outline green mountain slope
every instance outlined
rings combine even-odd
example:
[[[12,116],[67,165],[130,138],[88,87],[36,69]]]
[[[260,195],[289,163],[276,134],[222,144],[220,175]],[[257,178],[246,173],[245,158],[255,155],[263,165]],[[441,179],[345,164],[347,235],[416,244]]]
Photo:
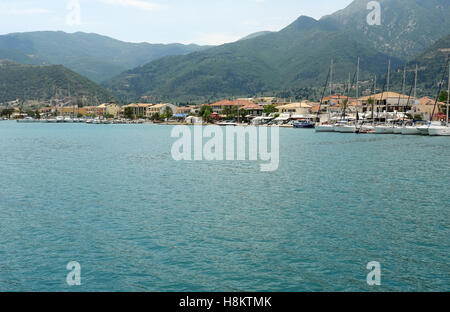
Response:
[[[208,48],[195,45],[167,44],[128,43],[96,34],[78,33],[70,34],[62,32],[46,32],[17,33],[0,36],[0,59],[10,59],[18,62],[35,65],[54,64],[63,65],[92,80],[98,82],[108,79],[124,71],[168,55],[182,55]]]
[[[330,61],[333,57],[336,63],[335,78],[345,82],[350,72],[355,72],[357,57],[361,56],[361,79],[368,78],[372,72],[380,75],[386,71],[388,57],[367,45],[361,44],[335,26],[303,16],[282,31],[213,48],[185,56],[166,57],[122,74],[105,84],[119,96],[137,98],[145,95],[157,100],[175,100],[179,101],[212,99],[227,96],[250,96],[282,89],[324,85]],[[393,65],[400,64],[399,60],[393,59]]]
[[[371,12],[367,8],[368,0],[355,0],[348,7],[329,16],[323,17],[321,21],[337,25],[358,41],[365,41],[381,52],[402,58],[411,59],[434,43],[437,40],[450,33],[450,0],[378,0],[381,7],[381,25],[377,26],[369,26],[367,22],[367,15]]]
[[[448,75],[448,68],[445,69],[447,57],[450,53],[450,35],[449,35],[436,42],[435,44],[425,51],[407,65],[411,70],[415,68],[415,64],[419,64],[418,81],[418,85],[421,90],[430,90],[431,92],[426,93],[432,96],[435,96],[439,81],[441,80],[443,71]]]
[[[0,103],[11,101],[18,99],[25,100],[49,100],[55,97],[61,98],[70,95],[74,97],[83,97],[100,102],[105,102],[114,99],[114,96],[98,85],[86,78],[60,65],[42,66],[28,65],[24,65],[11,61],[0,61]]]

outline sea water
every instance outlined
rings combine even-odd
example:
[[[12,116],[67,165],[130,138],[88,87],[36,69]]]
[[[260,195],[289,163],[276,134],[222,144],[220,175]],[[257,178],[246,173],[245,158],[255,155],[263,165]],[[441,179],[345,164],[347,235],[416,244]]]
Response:
[[[0,291],[345,291],[450,291],[450,138],[440,137],[316,133],[310,130],[280,129],[280,168],[274,172],[260,172],[258,162],[240,161],[173,161],[171,154],[171,126],[142,125],[30,124],[1,121],[0,126]],[[66,279],[68,262],[77,261],[81,267],[81,286],[68,286]],[[368,286],[367,281],[367,264],[374,261],[381,264],[381,286]]]

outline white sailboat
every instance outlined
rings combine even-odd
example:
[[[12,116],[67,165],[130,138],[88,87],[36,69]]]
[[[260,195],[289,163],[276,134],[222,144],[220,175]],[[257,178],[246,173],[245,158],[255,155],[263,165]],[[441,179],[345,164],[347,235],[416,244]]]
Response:
[[[315,130],[317,131],[315,132],[335,132],[335,126],[328,124],[326,125],[322,125],[316,126]]]
[[[432,136],[450,136],[449,114],[450,100],[450,65],[448,60],[447,62],[449,66],[448,85],[447,101],[446,110],[446,121],[445,125],[437,126],[430,126],[428,130],[429,135]]]
[[[330,95],[329,98],[328,106],[327,110],[328,110],[329,119],[328,123],[330,120],[330,113],[329,106],[331,102],[331,98],[333,91],[333,82],[332,84],[333,75],[334,61],[332,58],[330,66],[329,71],[323,92],[319,107],[317,114],[317,119],[321,120],[320,119],[320,112],[322,105],[323,98],[327,89],[328,81],[329,80]],[[315,129],[316,132],[333,132],[336,130],[335,129],[334,125],[326,124],[322,124],[318,123],[320,124],[316,124]]]
[[[386,124],[384,124],[378,125],[374,127],[375,134],[394,134],[394,129],[392,125],[388,125],[387,123],[388,115],[388,101],[389,97],[390,79],[391,61],[390,57],[388,63],[387,84],[387,88],[386,107],[386,111],[385,116]],[[383,93],[382,91],[381,97],[379,101],[383,101],[384,89],[383,87]]]
[[[405,125],[402,129],[402,135],[420,135],[421,133],[418,129],[418,127],[414,126],[409,126]]]

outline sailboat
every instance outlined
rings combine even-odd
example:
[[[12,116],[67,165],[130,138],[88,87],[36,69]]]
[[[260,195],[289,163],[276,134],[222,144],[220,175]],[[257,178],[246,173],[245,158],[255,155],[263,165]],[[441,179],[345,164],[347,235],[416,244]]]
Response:
[[[347,107],[348,103],[349,105],[350,91],[352,90],[353,84],[356,78],[357,81],[356,86],[356,98],[358,98],[359,94],[359,81],[360,63],[360,59],[358,56],[357,69],[353,78],[353,80],[349,81],[349,87],[347,93],[347,97],[346,102],[343,109],[341,121],[336,125],[335,130],[336,132],[343,133],[355,133],[358,131],[357,126],[356,124],[351,124],[347,119],[346,111]]]
[[[437,136],[438,135],[447,135],[446,133],[449,131],[445,128],[449,126],[448,119],[448,108],[449,104],[447,103],[447,119],[445,125],[442,125],[442,123],[438,121],[434,121],[431,119],[433,119],[438,102],[439,97],[442,87],[445,76],[446,75],[447,67],[450,67],[450,53],[447,58],[445,69],[443,73],[442,79],[439,82],[439,89],[437,94],[433,111],[431,118],[430,124],[426,125],[427,128],[426,131],[424,126],[418,128],[418,129],[422,134],[429,135]],[[450,72],[449,74],[449,81],[450,79]],[[449,102],[449,99],[446,101]],[[450,86],[450,81],[449,84]]]
[[[386,123],[383,125],[378,125],[374,127],[375,129],[375,133],[378,134],[393,134],[394,132],[393,127],[387,124],[388,114],[388,101],[389,97],[390,77],[391,64],[391,60],[389,57],[388,65],[387,84],[387,88],[386,107],[386,118],[385,116]],[[384,100],[383,99],[384,91],[384,87],[381,96],[380,101]]]
[[[446,124],[441,126],[430,126],[428,130],[430,136],[450,136],[449,114],[450,102],[450,63],[448,62],[447,62],[449,67],[448,84],[447,98],[446,113]]]
[[[420,135],[421,133],[418,128],[414,125],[414,121],[413,120],[411,125],[409,125],[407,124],[403,126],[402,131],[402,135]],[[415,72],[414,85],[414,104],[416,103],[417,93],[417,87],[418,69],[418,65],[416,64]],[[408,98],[408,101],[407,106],[408,106],[410,98]]]
[[[329,106],[331,102],[332,91],[333,91],[332,85],[333,67],[334,63],[332,59],[329,71],[322,96],[317,114],[317,119],[321,119],[319,117],[324,95],[328,84],[328,80],[330,80],[330,94],[328,106],[329,119],[328,123],[330,120],[330,111]],[[315,131],[318,132],[333,132],[336,130],[335,129],[334,125],[330,124],[323,124],[321,125],[320,123],[315,126]]]

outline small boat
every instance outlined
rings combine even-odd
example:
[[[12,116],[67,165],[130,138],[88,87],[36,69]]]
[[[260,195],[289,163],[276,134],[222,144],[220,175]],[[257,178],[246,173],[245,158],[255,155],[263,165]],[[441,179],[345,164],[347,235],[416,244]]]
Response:
[[[429,135],[432,136],[450,136],[450,128],[447,124],[447,126],[430,126],[428,130]]]
[[[27,117],[23,119],[18,119],[17,122],[20,123],[31,123],[37,121],[33,118],[31,117]]]
[[[63,123],[64,121],[64,117],[60,116],[56,117],[56,122],[59,123]]]
[[[216,124],[219,126],[237,126],[237,123],[229,122],[221,122]]]
[[[326,125],[320,125],[315,127],[316,132],[335,132],[335,128],[334,125],[324,124]]]
[[[73,119],[69,117],[65,117],[64,120],[65,123],[72,123],[75,121]]]
[[[342,133],[355,133],[357,130],[356,125],[339,125],[335,127],[335,132]]]
[[[315,128],[315,124],[311,122],[307,121],[303,122],[294,122],[293,124],[294,128],[310,129],[314,129]]]
[[[375,129],[373,125],[362,125],[360,131],[361,132],[371,133],[375,131]]]
[[[412,126],[404,126],[402,129],[402,135],[420,135],[421,133],[418,129],[418,127]]]
[[[392,126],[386,125],[378,125],[380,126],[375,126],[374,129],[376,134],[394,134],[394,128]]]
[[[403,128],[402,126],[394,126],[393,131],[394,134],[402,134]]]
[[[428,125],[424,125],[420,126],[416,128],[419,132],[422,135],[426,135],[430,134],[428,132],[430,126]]]

